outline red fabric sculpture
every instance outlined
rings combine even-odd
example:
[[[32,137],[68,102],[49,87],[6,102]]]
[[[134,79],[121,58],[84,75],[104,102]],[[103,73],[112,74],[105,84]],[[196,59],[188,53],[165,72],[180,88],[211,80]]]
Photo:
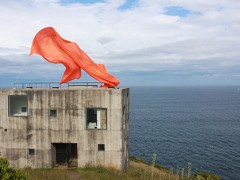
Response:
[[[79,48],[77,44],[64,39],[51,27],[48,27],[43,29],[38,32],[33,40],[30,55],[34,54],[38,54],[48,61],[52,63],[59,63],[63,64],[66,68],[61,80],[60,84],[65,83],[77,78],[81,78],[81,69],[82,69],[95,79],[105,84],[103,87],[116,87],[120,83],[117,78],[116,78],[107,72],[105,66],[102,64],[96,64],[84,51]]]

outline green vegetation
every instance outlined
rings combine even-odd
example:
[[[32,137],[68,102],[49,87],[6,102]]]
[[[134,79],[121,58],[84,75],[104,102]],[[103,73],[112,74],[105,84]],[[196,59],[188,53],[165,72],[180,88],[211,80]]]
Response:
[[[210,173],[205,173],[205,172],[193,174],[191,177],[191,163],[188,163],[188,166],[185,174],[185,169],[183,168],[180,169],[178,165],[176,171],[175,176],[171,176],[173,177],[171,179],[169,175],[169,178],[170,180],[176,178],[174,179],[181,180],[220,180],[220,177],[214,174]],[[160,170],[163,174],[163,172],[167,173],[168,175],[170,174],[174,175],[174,173],[169,169],[158,164],[155,164],[155,168]],[[148,165],[149,166],[151,166],[151,164],[143,159],[140,159],[132,156],[128,158],[133,162],[136,162]],[[159,179],[165,179],[160,176],[161,178]],[[147,179],[151,179],[151,177],[149,178],[145,178]],[[164,175],[167,176],[166,174]]]
[[[193,179],[200,180],[220,180],[220,177],[216,175],[209,173],[196,173],[195,175],[194,173]]]
[[[136,157],[132,156],[129,157],[130,161],[132,161],[137,162],[145,164],[149,166],[151,166],[151,164],[143,159],[140,159]],[[165,172],[170,173],[172,172],[167,168],[158,164],[155,164],[154,167]]]
[[[176,174],[166,168],[156,164],[155,167],[149,163],[142,159],[139,159],[135,157],[130,157],[130,164],[129,168],[126,172],[122,172],[113,168],[95,167],[87,166],[83,168],[69,168],[61,167],[63,168],[36,169],[26,168],[21,171],[9,168],[9,164],[7,160],[0,158],[0,180],[24,180],[28,179],[33,180],[51,180],[55,179],[60,180],[76,180],[80,179],[95,180],[120,180],[124,179],[135,180],[181,180],[221,180],[218,176],[208,173],[198,173],[190,176],[191,172],[191,164],[189,163],[186,171],[187,175],[184,174],[184,167],[181,172],[178,166]]]
[[[25,175],[19,170],[15,170],[9,167],[9,164],[7,160],[3,158],[0,158],[0,179],[3,180],[25,180],[27,179]]]
[[[53,179],[64,180],[75,180],[79,179],[96,180],[123,180],[127,179],[132,180],[146,179],[159,180],[159,179],[166,180],[176,180],[177,176],[171,173],[169,173],[163,172],[156,168],[147,165],[140,162],[134,162],[132,160],[128,171],[124,172],[119,171],[113,168],[96,167],[92,167],[88,166],[83,168],[59,169],[24,169],[24,171],[28,176],[30,179],[39,180],[49,180]]]

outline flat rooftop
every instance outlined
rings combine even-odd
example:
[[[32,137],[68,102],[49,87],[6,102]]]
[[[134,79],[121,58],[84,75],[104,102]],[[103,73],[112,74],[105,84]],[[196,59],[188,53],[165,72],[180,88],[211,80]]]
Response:
[[[13,89],[49,89],[69,89],[106,89],[100,87],[103,86],[103,83],[99,82],[72,82],[61,84],[60,84],[57,82],[23,82],[21,83],[14,83],[14,85]],[[124,88],[114,87],[116,88],[106,88],[107,89],[126,89]]]

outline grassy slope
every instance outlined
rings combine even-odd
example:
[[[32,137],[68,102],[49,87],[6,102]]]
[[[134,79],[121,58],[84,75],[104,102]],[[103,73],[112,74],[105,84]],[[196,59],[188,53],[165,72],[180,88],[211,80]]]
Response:
[[[142,180],[182,180],[180,179],[188,180],[192,179],[197,180],[217,180],[221,179],[218,176],[206,174],[204,173],[197,176],[193,176],[190,178],[185,178],[187,177],[182,178],[163,167],[159,166],[153,167],[146,162],[135,158],[131,158],[130,165],[128,171],[124,172],[109,168],[97,167],[74,168],[66,169],[68,168],[58,169],[25,169],[23,170],[28,177],[33,180],[79,180],[77,179],[85,180],[83,179],[92,180],[123,180],[121,179],[137,180],[141,179]]]
[[[178,179],[177,176],[171,173],[164,170],[160,170],[156,168],[152,168],[152,167],[140,162],[138,162],[130,161],[130,166],[127,172],[121,172],[117,170],[109,168],[97,167],[74,168],[70,169],[24,169],[25,174],[31,179],[36,180],[54,180],[52,179],[61,180],[75,180],[79,179],[98,180],[103,180],[132,179],[130,180],[139,179],[151,179],[153,176],[153,179],[159,179],[174,180]]]

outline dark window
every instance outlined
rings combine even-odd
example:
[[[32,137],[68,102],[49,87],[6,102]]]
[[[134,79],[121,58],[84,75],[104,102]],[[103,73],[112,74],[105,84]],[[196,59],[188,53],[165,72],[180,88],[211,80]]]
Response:
[[[27,112],[27,108],[25,107],[21,107],[21,112],[24,112],[22,113]]]
[[[55,116],[53,117],[57,116],[57,110],[50,110],[50,116]]]
[[[107,109],[99,108],[87,108],[87,118],[86,116],[87,120],[86,125],[87,129],[107,129]]]
[[[105,151],[105,144],[98,144],[98,151]]]
[[[29,149],[29,155],[35,155],[35,150],[33,149]]]
[[[4,132],[7,132],[7,129],[4,129]]]

